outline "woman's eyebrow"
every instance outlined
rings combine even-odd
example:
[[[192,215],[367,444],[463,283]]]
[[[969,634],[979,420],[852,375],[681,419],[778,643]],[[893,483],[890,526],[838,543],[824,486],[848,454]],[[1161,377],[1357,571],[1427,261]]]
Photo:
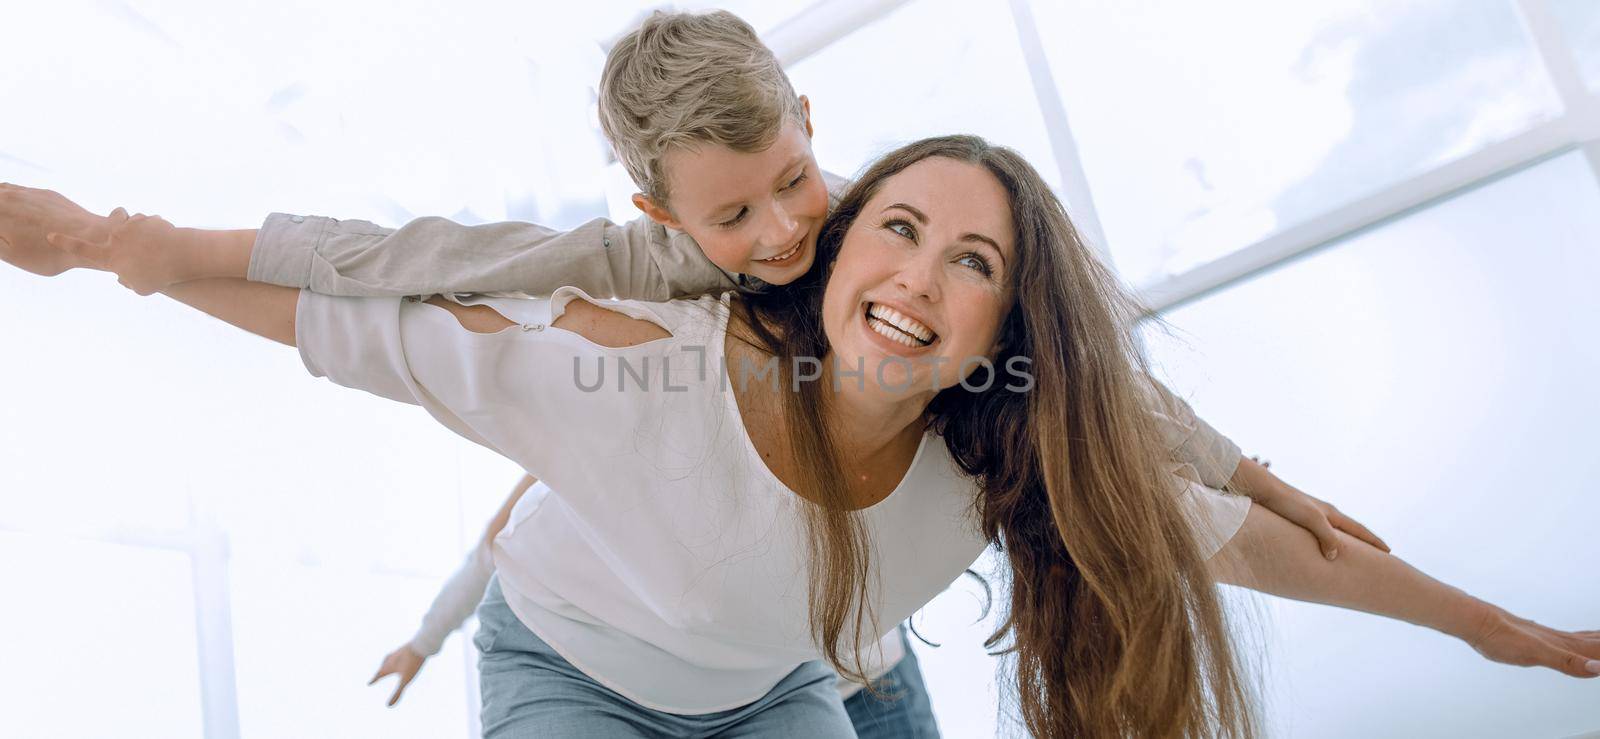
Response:
[[[886,210],[897,208],[907,211],[921,224],[926,225],[928,221],[927,216],[921,211],[914,207],[904,203],[893,203],[885,208]]]
[[[987,244],[994,249],[1004,265],[1005,259],[1003,251],[994,239],[979,233],[969,232],[961,236],[959,240],[965,242],[977,242]],[[885,208],[885,210],[898,208],[907,211],[920,223],[924,225],[928,224],[928,217],[921,211],[914,207],[904,203],[893,203]]]
[[[996,241],[989,237],[978,233],[966,233],[959,239],[964,242],[978,242],[986,244],[993,248],[1003,265],[1006,257]]]

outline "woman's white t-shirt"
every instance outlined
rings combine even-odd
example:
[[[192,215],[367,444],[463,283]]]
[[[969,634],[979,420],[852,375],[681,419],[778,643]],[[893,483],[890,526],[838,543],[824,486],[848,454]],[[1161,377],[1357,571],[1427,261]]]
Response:
[[[663,303],[596,301],[574,288],[562,288],[548,299],[472,298],[519,324],[491,334],[469,332],[449,311],[411,299],[337,298],[303,291],[297,307],[297,345],[311,374],[423,408],[452,430],[507,457],[549,486],[547,495],[526,496],[494,543],[493,557],[508,604],[522,623],[585,674],[641,705],[670,713],[697,714],[733,709],[758,699],[801,663],[820,658],[807,623],[806,547],[799,506],[807,504],[772,475],[748,438],[730,382],[776,382],[757,367],[727,369],[723,350],[731,293]],[[941,439],[930,433],[924,437],[907,472],[888,497],[860,513],[872,537],[874,579],[870,600],[878,628],[859,640],[867,650],[961,575],[986,547],[972,512],[976,486],[956,467]],[[673,336],[625,348],[608,348],[549,324],[578,297],[663,327]],[[1197,522],[1203,554],[1213,553],[1241,526],[1250,501],[1184,482],[1183,499]]]

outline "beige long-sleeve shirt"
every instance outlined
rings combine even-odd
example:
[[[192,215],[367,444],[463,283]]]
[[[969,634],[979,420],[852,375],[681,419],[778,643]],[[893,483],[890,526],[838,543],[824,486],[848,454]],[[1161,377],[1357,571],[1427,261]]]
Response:
[[[762,288],[760,281],[723,270],[709,260],[690,235],[664,227],[643,216],[620,225],[600,217],[567,232],[530,223],[508,222],[466,226],[438,217],[419,218],[392,230],[367,221],[272,213],[259,229],[248,270],[248,279],[337,296],[378,297],[471,293],[504,296],[547,297],[563,286],[574,286],[593,296],[650,301]],[[1225,487],[1240,461],[1240,448],[1197,416],[1190,406],[1153,378],[1144,389],[1172,455],[1172,471],[1185,479],[1213,488]],[[849,183],[825,172],[832,207]]]

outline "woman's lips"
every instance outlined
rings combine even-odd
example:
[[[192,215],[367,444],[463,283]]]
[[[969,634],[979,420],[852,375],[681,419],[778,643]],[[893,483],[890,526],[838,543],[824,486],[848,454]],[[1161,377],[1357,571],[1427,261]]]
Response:
[[[871,340],[879,347],[891,353],[903,355],[915,355],[928,351],[932,345],[938,341],[937,335],[926,344],[921,343],[918,339],[905,333],[891,324],[869,314],[873,303],[866,303],[860,314],[863,325]]]

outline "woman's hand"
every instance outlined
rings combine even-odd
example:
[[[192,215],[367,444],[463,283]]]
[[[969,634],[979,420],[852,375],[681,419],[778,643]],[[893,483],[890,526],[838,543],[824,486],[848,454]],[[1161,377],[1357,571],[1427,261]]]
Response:
[[[1389,546],[1375,534],[1328,503],[1303,492],[1267,471],[1271,461],[1259,464],[1257,456],[1241,462],[1231,483],[1255,502],[1309,531],[1316,537],[1324,557],[1331,561],[1337,557],[1339,545],[1338,530],[1362,540],[1387,553],[1391,551]]]
[[[416,653],[407,644],[396,649],[385,657],[378,671],[369,682],[370,687],[385,675],[394,674],[399,676],[399,682],[394,693],[387,703],[389,707],[396,705],[406,687],[417,675],[427,658]]]
[[[103,240],[112,225],[107,218],[93,214],[56,192],[0,182],[0,259],[21,269],[44,276],[53,276],[74,268],[93,266],[49,243],[46,234],[52,231],[68,233],[83,239]],[[125,219],[126,213],[119,208],[113,215]]]
[[[149,295],[195,277],[186,273],[188,263],[181,254],[182,236],[178,229],[161,217],[141,214],[119,218],[114,212],[111,228],[106,238],[97,242],[58,232],[49,233],[47,239],[75,261],[93,268],[116,273],[119,283],[141,295]]]
[[[1526,619],[1519,618],[1500,608],[1489,606],[1478,635],[1467,640],[1472,647],[1485,657],[1493,661],[1511,665],[1548,667],[1573,677],[1592,678],[1600,675],[1600,631],[1569,632],[1556,630]]]

